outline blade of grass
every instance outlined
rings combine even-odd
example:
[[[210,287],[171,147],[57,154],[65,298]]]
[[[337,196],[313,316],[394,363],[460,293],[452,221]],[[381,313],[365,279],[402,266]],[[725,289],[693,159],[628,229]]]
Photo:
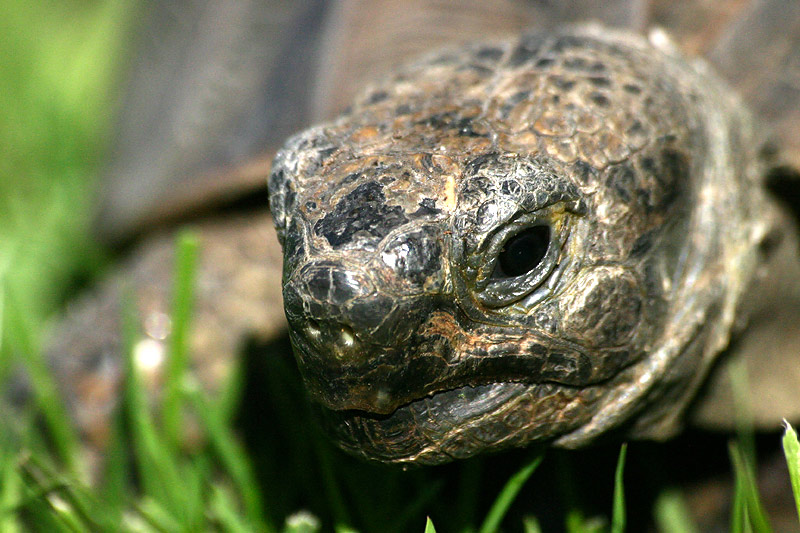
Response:
[[[41,411],[60,460],[65,464],[70,472],[80,479],[84,479],[85,471],[79,461],[79,441],[71,424],[53,377],[48,368],[40,349],[35,345],[32,327],[20,313],[11,289],[7,285],[3,291],[4,297],[5,326],[15,331],[14,340],[16,345],[10,348],[18,354],[29,373],[36,404]],[[0,353],[0,357],[9,356]]]
[[[20,505],[22,490],[22,483],[16,468],[17,464],[16,455],[13,451],[3,443],[0,449],[0,531],[4,533],[16,533],[20,531],[18,522],[14,511]]]
[[[275,525],[269,523],[263,511],[264,507],[262,498],[257,480],[251,466],[247,461],[247,453],[236,439],[231,430],[218,416],[218,411],[210,408],[198,389],[194,388],[185,391],[188,399],[199,417],[208,435],[211,445],[226,471],[231,477],[239,494],[242,498],[248,519],[262,531],[269,532],[276,531]]]
[[[245,382],[244,369],[242,358],[237,358],[230,366],[230,371],[214,403],[213,407],[216,412],[216,418],[225,424],[229,424],[232,419],[235,415],[237,408],[240,404]]]
[[[623,477],[627,450],[627,443],[623,443],[621,447],[616,468],[615,475],[611,529],[611,533],[623,533],[625,529],[626,519],[626,514]]]
[[[735,479],[735,498],[740,497],[744,508],[744,522],[745,532],[750,526],[759,533],[768,533],[772,530],[760,500],[752,466],[748,462],[739,442],[730,442],[729,447],[729,452],[734,469]]]
[[[53,502],[46,498],[36,500],[32,500],[21,513],[21,522],[27,531],[41,531],[49,533],[73,532],[88,533],[88,528],[78,526],[68,519],[53,506]]]
[[[796,508],[798,513],[798,519],[800,519],[800,445],[795,429],[784,419],[785,431],[782,442],[790,477],[791,484],[794,496]]]
[[[165,386],[162,416],[166,435],[171,445],[178,449],[182,444],[184,402],[181,383],[185,376],[187,361],[187,346],[194,295],[194,290],[199,242],[197,236],[189,231],[182,231],[178,237],[175,265],[175,272],[173,292],[173,304],[171,312],[172,325],[165,376]]]
[[[657,530],[664,533],[697,533],[697,528],[693,521],[683,495],[679,490],[673,489],[667,489],[662,491],[658,496],[654,508],[654,518],[657,526]]]
[[[523,519],[523,529],[524,533],[542,533],[542,529],[541,526],[536,518],[532,516],[528,516]]]
[[[234,533],[248,533],[255,530],[260,531],[260,529],[254,528],[253,524],[248,521],[243,519],[238,511],[234,496],[229,493],[225,488],[216,484],[213,488],[210,503],[210,517],[220,525],[222,531]]]
[[[734,407],[734,415],[738,445],[744,459],[751,465],[756,465],[756,450],[755,439],[748,373],[743,361],[736,358],[731,364],[728,372],[732,392]]]
[[[128,448],[126,444],[122,416],[122,409],[118,408],[111,422],[111,436],[106,459],[106,467],[102,485],[103,500],[107,507],[107,512],[112,515],[117,522],[121,523],[125,506],[126,490],[130,468],[128,457]]]
[[[38,500],[46,502],[58,516],[62,520],[72,529],[80,531],[111,531],[118,526],[110,521],[110,517],[99,511],[100,508],[90,495],[77,481],[65,479],[38,457],[32,454],[28,456],[26,461],[21,465],[21,472],[27,484],[32,487],[39,496]]]
[[[320,531],[321,527],[319,519],[314,515],[306,511],[300,511],[286,517],[284,527],[281,533],[317,533]]]
[[[506,513],[524,484],[530,477],[542,461],[544,454],[542,450],[536,452],[536,456],[511,477],[501,491],[490,509],[479,530],[479,533],[495,533],[498,529]]]
[[[586,518],[580,509],[574,508],[567,513],[565,520],[565,530],[569,533],[600,533],[608,530],[608,522],[606,518],[602,517],[592,517]]]
[[[141,478],[144,494],[168,506],[176,512],[180,512],[182,495],[178,494],[181,490],[181,480],[171,447],[165,444],[159,435],[148,404],[145,388],[135,361],[135,344],[138,334],[135,306],[129,293],[123,300],[123,341],[126,370],[126,379],[124,395],[125,408],[130,422],[130,428],[136,469]]]
[[[187,531],[187,528],[178,520],[163,506],[151,498],[143,498],[140,504],[136,506],[136,512],[146,523],[156,531],[166,533],[171,533],[179,531]]]
[[[432,521],[430,517],[426,517],[426,524],[425,528],[424,533],[436,533],[436,530]]]
[[[193,531],[199,531],[207,528],[205,526],[207,501],[205,496],[208,490],[215,482],[211,475],[211,460],[207,453],[194,454],[180,462],[180,472],[183,483],[180,487],[184,494],[183,502],[183,513],[175,516],[180,518],[184,530]]]

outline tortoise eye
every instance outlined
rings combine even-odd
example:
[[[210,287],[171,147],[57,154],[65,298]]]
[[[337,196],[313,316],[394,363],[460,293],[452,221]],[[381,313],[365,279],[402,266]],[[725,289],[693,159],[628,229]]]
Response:
[[[507,240],[500,252],[491,278],[497,279],[517,277],[526,274],[536,268],[542,261],[547,253],[550,243],[551,232],[549,227],[544,225],[538,225],[526,229]]]

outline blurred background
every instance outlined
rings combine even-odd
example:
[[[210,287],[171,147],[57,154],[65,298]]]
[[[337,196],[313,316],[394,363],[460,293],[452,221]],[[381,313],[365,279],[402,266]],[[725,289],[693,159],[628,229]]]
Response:
[[[102,256],[89,235],[95,187],[112,126],[121,74],[125,72],[130,51],[131,33],[136,24],[139,10],[136,2],[113,0],[12,0],[0,3],[0,152],[4,155],[0,160],[0,276],[4,289],[33,329],[40,332],[43,321],[52,315],[64,297],[102,266]],[[13,336],[16,332],[9,328],[3,334]],[[14,343],[14,339],[5,339],[4,347]],[[3,362],[9,361],[9,354],[4,351]]]
[[[68,298],[101,274],[113,262],[109,252],[92,238],[101,183],[119,114],[125,113],[122,100],[129,72],[142,67],[141,44],[148,39],[142,24],[151,8],[168,12],[174,3],[113,0],[7,0],[0,2],[0,312],[0,383],[6,383],[31,354],[39,354],[42,335]],[[255,365],[241,391],[243,408],[229,422],[244,439],[231,464],[214,451],[174,457],[179,481],[205,482],[197,500],[201,515],[208,501],[217,527],[226,513],[248,508],[250,478],[241,474],[251,462],[264,505],[250,503],[251,518],[265,530],[306,531],[317,530],[275,526],[304,508],[322,520],[324,530],[348,531],[348,525],[364,531],[423,531],[424,517],[431,513],[441,531],[474,531],[508,478],[531,459],[532,450],[520,450],[435,468],[408,472],[356,460],[334,449],[309,420],[309,410],[286,341],[277,341],[273,347],[252,347],[257,362],[266,348],[281,354],[266,367]],[[635,443],[628,458],[629,523],[652,525],[654,519],[664,531],[693,531],[682,490],[692,495],[692,515],[701,517],[712,501],[718,509],[729,488],[728,435],[688,434],[669,444]],[[547,460],[512,509],[514,531],[537,531],[523,518],[535,513],[548,530],[599,531],[608,526],[618,442],[581,452],[549,451]],[[10,416],[0,416],[0,531],[19,531],[17,521],[4,513],[9,509],[33,513],[59,506],[41,507],[33,498],[60,475],[30,476],[46,468],[30,468],[29,452],[11,439],[2,424],[11,423]],[[112,505],[106,491],[86,515],[91,519],[135,508],[144,517],[157,494],[140,485],[141,463],[132,475],[120,459],[120,480],[128,495]],[[273,109],[245,110],[262,129],[246,138],[282,137],[305,118],[294,115],[292,125],[269,121],[308,96],[279,91],[283,98]],[[225,163],[255,153],[252,146],[231,145],[212,155],[213,163]],[[37,451],[54,447],[47,441],[61,430],[51,424],[49,431],[20,439]],[[239,487],[229,507],[215,507],[219,487]],[[193,153],[176,163],[186,169],[206,167],[210,162]],[[158,152],[161,132],[154,132],[147,145],[129,144],[135,155],[142,146]],[[314,14],[314,2],[308,2],[311,15],[297,24],[319,24],[320,13]],[[298,81],[279,76],[267,83],[298,87]],[[52,531],[50,522],[27,521],[35,530]],[[84,494],[80,484],[69,481],[67,494]],[[185,511],[181,504],[167,510],[171,520]],[[201,130],[215,144],[211,120]],[[763,441],[771,451],[777,447],[775,434]],[[283,71],[303,76],[303,70],[288,66]],[[291,14],[295,2],[278,2]],[[54,464],[71,463],[63,452]],[[166,493],[186,492],[180,483]],[[672,519],[677,525],[672,530],[661,527]],[[86,530],[101,530],[90,519]],[[712,492],[702,476],[713,478]],[[164,104],[167,114],[180,112]],[[272,29],[281,30],[280,17]],[[283,40],[293,27],[285,26]]]

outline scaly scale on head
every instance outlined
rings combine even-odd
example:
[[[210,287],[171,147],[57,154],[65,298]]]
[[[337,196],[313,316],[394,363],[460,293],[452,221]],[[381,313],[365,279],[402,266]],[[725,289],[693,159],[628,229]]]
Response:
[[[271,207],[284,249],[284,299],[296,356],[307,386],[337,440],[348,450],[383,461],[435,463],[541,439],[577,447],[614,428],[636,435],[666,436],[728,336],[739,298],[757,266],[753,223],[765,206],[759,192],[753,192],[755,147],[749,120],[729,91],[704,69],[635,36],[589,27],[449,50],[411,65],[362,96],[342,118],[292,137],[277,157],[270,180]]]

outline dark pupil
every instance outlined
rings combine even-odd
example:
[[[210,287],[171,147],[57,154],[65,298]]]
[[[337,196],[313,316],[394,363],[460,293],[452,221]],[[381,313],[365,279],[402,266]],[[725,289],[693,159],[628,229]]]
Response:
[[[546,226],[535,226],[525,230],[508,240],[499,254],[493,277],[516,277],[527,273],[535,268],[543,259],[548,249],[550,238],[550,228]]]

